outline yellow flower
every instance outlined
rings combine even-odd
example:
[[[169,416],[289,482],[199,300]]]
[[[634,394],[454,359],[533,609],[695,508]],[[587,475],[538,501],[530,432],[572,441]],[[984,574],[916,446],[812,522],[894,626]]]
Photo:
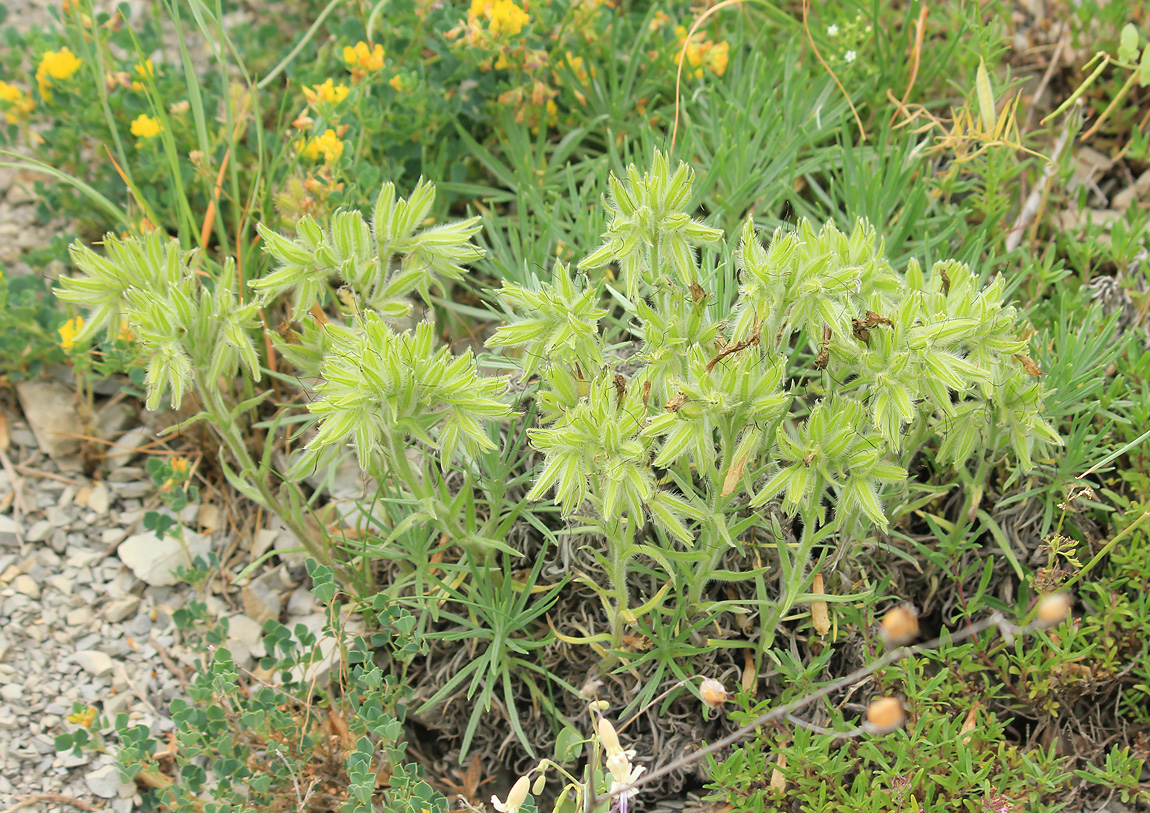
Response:
[[[317,85],[312,88],[304,87],[303,92],[308,103],[314,105],[322,102],[337,105],[345,99],[350,91],[346,85],[334,85],[333,79],[329,78],[321,85]]]
[[[65,80],[71,77],[82,66],[82,61],[71,52],[69,48],[63,47],[59,52],[48,51],[44,54],[37,71],[37,75],[47,75],[54,79]]]
[[[26,119],[35,106],[34,101],[19,88],[0,80],[0,120],[6,119],[10,121],[17,122]]]
[[[189,471],[190,465],[186,457],[176,457],[171,460],[170,466],[174,474],[180,475],[185,474]]]
[[[580,81],[586,82],[588,77],[587,72],[584,66],[584,58],[580,56],[574,56],[568,51],[565,55],[567,63]]]
[[[382,69],[384,62],[384,50],[381,44],[376,44],[371,49],[366,42],[360,41],[354,47],[346,46],[343,50],[343,56],[350,69],[361,69],[365,71],[377,71]]]
[[[163,129],[157,118],[148,117],[146,114],[141,114],[131,123],[131,133],[135,136],[141,139],[148,139],[154,137],[160,133]]]
[[[118,339],[126,342],[131,342],[135,340],[136,336],[126,320],[121,320],[120,327],[117,336]]]
[[[71,352],[74,346],[74,340],[77,335],[82,329],[84,325],[84,321],[82,317],[78,316],[63,324],[58,330],[61,337],[60,346],[66,352]]]
[[[51,80],[66,80],[76,73],[82,65],[82,61],[71,52],[69,48],[64,47],[59,51],[47,51],[43,56],[37,69],[36,76],[41,94],[45,100],[50,102],[52,98],[51,87]]]
[[[518,35],[524,26],[530,22],[528,14],[511,0],[472,0],[468,14],[470,20],[475,21],[482,17],[489,21],[488,28],[493,37],[498,37],[504,33],[510,36]]]
[[[318,137],[306,140],[301,140],[296,143],[302,157],[311,160],[316,160],[322,156],[326,164],[333,164],[341,157],[344,145],[332,129],[327,129],[324,134]]]

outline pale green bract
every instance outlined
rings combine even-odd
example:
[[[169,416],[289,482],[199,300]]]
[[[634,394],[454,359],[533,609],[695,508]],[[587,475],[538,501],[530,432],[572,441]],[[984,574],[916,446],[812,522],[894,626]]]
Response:
[[[257,302],[240,303],[236,291],[237,274],[230,259],[214,284],[197,275],[192,265],[195,252],[181,250],[177,241],[156,231],[144,236],[121,239],[110,233],[104,239],[105,257],[77,241],[69,250],[75,265],[88,276],[61,278],[60,299],[92,309],[76,342],[86,342],[102,330],[112,337],[125,325],[134,332],[149,358],[146,380],[148,409],[157,409],[166,395],[178,409],[185,393],[199,382],[211,387],[221,378],[234,378],[241,364],[257,382],[262,375],[252,333],[261,327]]]
[[[402,450],[413,437],[439,452],[442,461],[451,461],[460,451],[470,457],[495,447],[483,422],[504,419],[513,414],[510,406],[498,398],[507,385],[506,379],[480,376],[470,351],[455,358],[447,347],[436,348],[433,324],[420,322],[415,331],[397,334],[375,314],[367,313],[353,326],[327,325],[329,350],[320,372],[324,380],[317,388],[322,397],[308,406],[320,420],[319,430],[296,468],[297,476],[312,468],[319,453],[350,438],[362,467],[372,470],[378,453]]]

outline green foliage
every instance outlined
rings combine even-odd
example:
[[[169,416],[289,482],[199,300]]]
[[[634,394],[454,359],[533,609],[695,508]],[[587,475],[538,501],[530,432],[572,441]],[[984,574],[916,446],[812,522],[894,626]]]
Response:
[[[17,377],[36,376],[44,364],[62,361],[63,357],[59,344],[62,337],[56,332],[64,316],[39,278],[33,276],[12,278],[0,271],[0,373]]]
[[[438,580],[440,591],[450,599],[452,609],[432,610],[435,615],[453,623],[447,631],[426,633],[425,639],[465,643],[476,655],[450,677],[439,690],[420,705],[416,713],[423,714],[438,706],[467,682],[466,699],[474,704],[460,747],[461,762],[466,754],[482,715],[498,696],[506,710],[511,726],[528,754],[535,757],[534,749],[523,730],[514,693],[521,687],[527,687],[533,700],[551,705],[547,699],[547,684],[540,684],[539,677],[554,683],[554,679],[537,659],[538,651],[554,642],[553,636],[540,632],[540,619],[555,603],[568,579],[549,585],[537,585],[544,558],[545,549],[536,559],[534,566],[520,581],[511,570],[509,556],[502,556],[502,567],[481,568],[470,562],[467,570],[455,567],[446,570],[451,575],[468,576],[461,587],[454,586],[455,579]],[[562,725],[562,717],[552,706],[549,713]],[[564,686],[567,691],[576,692],[576,687]]]

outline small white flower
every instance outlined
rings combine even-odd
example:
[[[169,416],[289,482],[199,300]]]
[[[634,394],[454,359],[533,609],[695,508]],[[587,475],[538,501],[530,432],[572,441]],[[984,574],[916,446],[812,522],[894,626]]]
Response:
[[[609,792],[613,793],[619,789],[635,782],[646,769],[644,766],[629,766],[629,772],[624,775],[622,779],[614,778]],[[638,794],[639,790],[635,789],[621,794],[619,798],[625,802],[628,798]]]
[[[851,63],[855,60],[857,55],[855,50],[848,50],[844,55],[844,59],[847,63]]]
[[[827,34],[830,36],[837,36],[839,32],[838,26],[833,24],[827,27]]]

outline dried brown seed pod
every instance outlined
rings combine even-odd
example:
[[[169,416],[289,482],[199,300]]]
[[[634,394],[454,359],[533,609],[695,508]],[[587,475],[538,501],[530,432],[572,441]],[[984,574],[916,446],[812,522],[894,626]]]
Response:
[[[820,636],[825,636],[831,629],[828,606],[826,600],[814,600],[811,605],[812,622],[815,630]],[[825,594],[825,589],[823,577],[820,573],[815,575],[812,588],[813,592],[817,594]]]
[[[772,772],[770,782],[770,787],[774,790],[781,792],[785,791],[786,785],[786,779],[781,769],[786,767],[786,760],[785,755],[780,753],[777,757],[775,767]]]

